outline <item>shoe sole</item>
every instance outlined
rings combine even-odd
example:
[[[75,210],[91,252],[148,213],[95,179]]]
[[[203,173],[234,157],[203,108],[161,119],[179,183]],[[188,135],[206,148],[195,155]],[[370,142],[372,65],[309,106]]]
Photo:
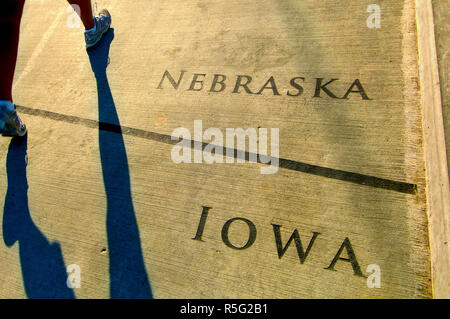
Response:
[[[27,129],[25,124],[23,124],[23,128],[25,128],[21,131],[15,131],[15,134],[13,134],[9,133],[13,131],[14,130],[9,130],[11,129],[7,128],[7,124],[4,120],[0,120],[0,132],[3,137],[17,137],[15,136],[21,137],[25,136],[27,133]]]

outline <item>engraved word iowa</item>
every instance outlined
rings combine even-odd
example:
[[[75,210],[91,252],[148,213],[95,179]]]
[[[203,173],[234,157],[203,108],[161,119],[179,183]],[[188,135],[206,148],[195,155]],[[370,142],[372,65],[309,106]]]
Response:
[[[244,250],[250,248],[255,242],[257,238],[257,227],[251,220],[241,217],[235,217],[225,222],[221,231],[222,242],[229,248],[237,250]],[[294,229],[289,239],[283,238],[281,230],[283,226],[272,223],[272,227],[277,255],[281,260],[293,242],[294,243],[300,264],[306,263],[309,255],[314,249],[316,241],[322,234],[318,232],[312,231],[308,243],[304,243],[301,238],[297,229]],[[335,266],[339,263],[346,262],[341,266],[337,266],[341,269],[347,265],[351,268],[355,276],[366,278],[362,271],[356,255],[355,251],[349,238],[346,237],[342,239],[340,246],[336,246],[336,253],[330,254],[328,262],[322,266],[324,270],[338,271]],[[232,239],[230,239],[229,232],[230,226],[235,223],[241,223],[247,226],[249,230],[249,235],[247,241],[243,244],[238,246],[232,243]],[[192,239],[198,241],[204,242],[203,237],[209,212],[212,208],[204,205],[202,212],[197,228],[196,234]]]

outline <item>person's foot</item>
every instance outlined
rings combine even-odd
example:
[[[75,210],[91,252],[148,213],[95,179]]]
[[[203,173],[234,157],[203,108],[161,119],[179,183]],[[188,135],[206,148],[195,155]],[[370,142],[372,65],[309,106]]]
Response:
[[[5,103],[0,103],[0,133],[4,136],[17,136],[22,137],[28,132],[25,125],[17,114],[15,105],[9,102]]]
[[[102,37],[105,32],[110,28],[111,22],[111,16],[107,9],[103,9],[98,15],[94,17],[95,29],[93,30],[89,30],[85,31],[86,49],[90,49],[94,47],[98,44]]]

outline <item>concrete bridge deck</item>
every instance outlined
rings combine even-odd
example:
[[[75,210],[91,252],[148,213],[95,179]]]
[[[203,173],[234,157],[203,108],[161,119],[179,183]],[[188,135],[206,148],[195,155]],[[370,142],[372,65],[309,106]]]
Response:
[[[366,26],[368,1],[289,1],[266,0],[252,1],[133,1],[101,0],[93,6],[98,10],[106,8],[112,13],[112,28],[98,48],[88,54],[84,48],[83,29],[65,1],[28,0],[23,15],[19,57],[14,85],[14,99],[29,131],[26,139],[0,138],[0,206],[3,210],[0,252],[0,298],[72,297],[78,298],[431,298],[432,288],[422,121],[414,5],[412,1],[383,1],[381,29]],[[245,144],[245,163],[238,163],[239,146],[225,145],[227,128],[253,129],[257,134],[257,150]],[[214,127],[214,145],[224,144],[233,155],[220,157],[224,163],[206,163],[211,156],[205,131]],[[185,150],[177,153],[177,141],[171,138],[177,128],[184,128]],[[70,289],[66,284],[68,266],[74,283],[79,269],[81,287]],[[375,270],[381,270],[381,287],[369,288]],[[266,140],[272,157],[256,156],[257,163],[250,161],[252,155],[260,155]],[[181,153],[193,163],[176,163]],[[274,174],[261,174],[263,169],[272,168]],[[268,140],[262,133],[268,128]]]

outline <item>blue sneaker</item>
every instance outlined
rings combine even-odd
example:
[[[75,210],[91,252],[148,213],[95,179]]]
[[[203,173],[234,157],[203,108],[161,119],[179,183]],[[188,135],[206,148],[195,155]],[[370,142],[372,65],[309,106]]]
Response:
[[[25,125],[22,121],[17,114],[16,110],[16,106],[10,102],[3,103],[3,101],[0,105],[0,133],[4,136],[17,136],[22,137],[28,132]]]
[[[85,31],[86,49],[89,49],[94,47],[98,44],[102,37],[105,32],[108,31],[111,25],[111,16],[107,9],[103,9],[98,15],[94,17],[95,29],[94,31]]]

